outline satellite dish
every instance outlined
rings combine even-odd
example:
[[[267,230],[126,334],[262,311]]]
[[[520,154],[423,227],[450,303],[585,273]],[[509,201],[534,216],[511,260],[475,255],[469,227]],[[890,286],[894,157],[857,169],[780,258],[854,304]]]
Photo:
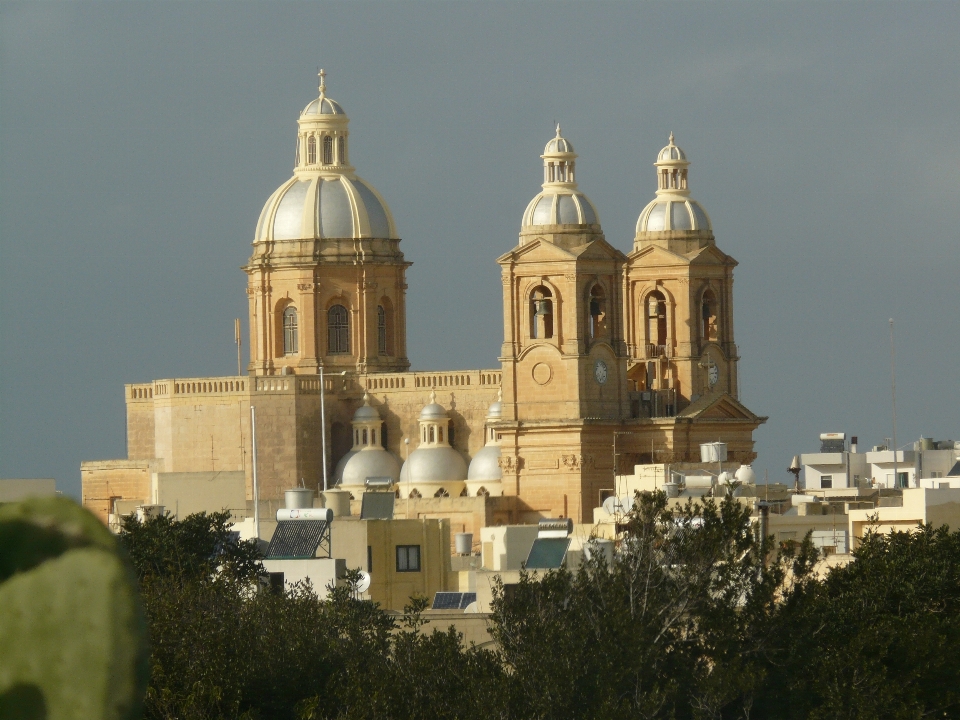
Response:
[[[632,508],[632,500],[628,498],[618,498],[615,496],[610,496],[604,500],[602,506],[605,512],[609,515],[614,515],[618,514],[623,515],[628,513]]]
[[[369,588],[371,583],[371,578],[370,574],[364,571],[361,571],[357,582],[356,589],[357,592],[360,593],[366,592]]]

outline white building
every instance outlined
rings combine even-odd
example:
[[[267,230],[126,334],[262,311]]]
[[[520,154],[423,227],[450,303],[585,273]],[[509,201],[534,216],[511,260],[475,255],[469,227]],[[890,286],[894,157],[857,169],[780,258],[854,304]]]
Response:
[[[923,438],[913,444],[913,449],[899,449],[895,452],[885,446],[877,446],[866,452],[858,452],[857,436],[852,437],[848,446],[845,433],[825,433],[820,435],[821,447],[819,453],[806,453],[799,456],[802,473],[801,487],[806,490],[846,488],[916,488],[927,478],[937,479],[960,474],[960,444],[951,440],[939,441]]]

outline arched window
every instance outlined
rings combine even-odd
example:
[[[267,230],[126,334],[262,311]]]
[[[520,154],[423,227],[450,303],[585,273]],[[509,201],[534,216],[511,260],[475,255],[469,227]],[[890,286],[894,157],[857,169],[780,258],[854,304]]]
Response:
[[[363,428],[362,433],[362,444],[367,446],[368,442],[368,430]]]
[[[594,339],[602,337],[607,333],[607,301],[604,289],[601,285],[597,284],[591,288],[588,305],[588,326],[590,339]]]
[[[666,300],[662,293],[655,291],[648,296],[647,305],[648,335],[648,343],[655,347],[648,352],[653,355],[661,354],[661,348],[665,349],[667,341],[667,331]]]
[[[438,440],[439,442],[443,442],[443,428],[439,426],[438,431]]]
[[[308,138],[307,145],[307,164],[311,165],[316,164],[317,158],[317,153],[316,138],[312,136]]]
[[[481,486],[477,491],[477,497],[488,497],[490,494],[488,490],[485,487]]]
[[[421,493],[416,489],[412,489],[409,494],[408,497],[412,499],[417,499],[422,497]]]
[[[295,161],[295,165],[299,167],[301,160],[301,148],[302,138],[298,137],[296,142]]]
[[[328,311],[328,354],[345,354],[350,352],[349,337],[349,322],[347,309],[342,305],[334,305]]]
[[[428,430],[428,441],[431,443],[435,442],[435,430],[433,426],[430,426]]]
[[[443,498],[450,497],[449,492],[443,488],[439,488],[436,492],[434,496],[436,498]]]
[[[295,307],[291,305],[286,308],[283,312],[282,320],[283,328],[283,349],[284,355],[290,355],[298,353],[298,326],[297,311]]]
[[[337,141],[338,145],[337,153],[338,165],[345,165],[347,161],[346,156],[345,136],[340,136]]]
[[[382,305],[378,305],[377,312],[378,344],[378,351],[380,355],[387,355],[387,330],[386,311]]]
[[[323,137],[323,164],[328,165],[333,164],[333,140],[329,135]]]
[[[701,305],[701,336],[704,341],[716,341],[719,335],[718,320],[718,304],[713,291],[708,289],[703,294]]]
[[[530,298],[530,338],[535,339],[548,339],[553,337],[553,304],[551,291],[547,287],[539,286],[532,291]]]

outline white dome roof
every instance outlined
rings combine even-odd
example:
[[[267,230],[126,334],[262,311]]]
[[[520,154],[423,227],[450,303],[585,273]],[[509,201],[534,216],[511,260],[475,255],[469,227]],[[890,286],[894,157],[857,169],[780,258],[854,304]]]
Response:
[[[369,404],[369,393],[365,393],[363,397],[363,404],[355,411],[353,418],[353,423],[366,423],[382,421],[379,411],[374,407]]]
[[[475,480],[494,481],[500,481],[502,478],[502,471],[498,462],[501,455],[501,449],[499,445],[495,445],[488,444],[479,450],[469,464],[467,479],[471,481]]]
[[[314,100],[305,107],[300,115],[345,115],[343,108],[335,101],[329,98],[323,96]]]
[[[439,482],[462,481],[467,478],[467,464],[463,457],[454,449],[448,446],[420,447],[411,453],[401,469],[400,480],[407,483],[428,482]]]
[[[685,160],[686,158],[685,154],[680,148],[673,144],[672,135],[671,133],[671,139],[670,144],[661,150],[658,156],[658,161],[681,160]]]
[[[557,136],[551,139],[546,145],[544,151],[544,155],[559,153],[573,153],[574,151],[573,145],[566,139],[559,135],[560,129],[558,124],[557,131]]]
[[[539,225],[582,225],[599,224],[599,215],[591,202],[584,194],[577,192],[561,192],[551,189],[542,192],[535,196],[528,205],[524,213],[522,223],[524,227]]]
[[[390,211],[383,199],[369,184],[357,177],[342,174],[311,177],[295,176],[283,184],[267,201],[260,216],[254,241],[335,238],[367,238],[396,239],[397,235]]]
[[[332,486],[336,486],[341,483],[344,469],[349,460],[359,452],[359,450],[350,450],[339,460],[336,466],[331,480]]]
[[[708,215],[698,202],[683,198],[668,199],[659,197],[649,203],[640,214],[636,228],[636,233],[647,232],[658,232],[672,230],[690,231],[695,230],[711,230],[711,224]]]
[[[378,478],[389,477],[396,483],[400,477],[400,463],[394,455],[381,447],[368,447],[358,451],[351,451],[346,459],[340,472],[337,476],[336,482],[345,486],[363,486],[367,478],[378,477]]]

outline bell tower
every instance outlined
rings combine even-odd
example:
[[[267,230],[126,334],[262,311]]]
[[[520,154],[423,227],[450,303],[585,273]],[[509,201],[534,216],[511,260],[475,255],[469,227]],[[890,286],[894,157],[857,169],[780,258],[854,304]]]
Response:
[[[503,365],[503,418],[525,421],[564,418],[621,418],[626,408],[626,348],[622,335],[621,273],[626,257],[605,241],[594,206],[579,189],[576,180],[576,154],[571,143],[561,135],[558,124],[555,137],[548,142],[542,156],[544,179],[541,192],[532,199],[524,213],[518,246],[498,259],[502,272],[504,299],[504,341],[500,358]]]
[[[734,339],[733,312],[733,269],[738,263],[717,248],[708,215],[691,196],[688,184],[689,162],[670,134],[668,145],[661,150],[656,161],[657,183],[656,197],[644,208],[638,219],[635,241],[626,266],[626,339],[630,359],[628,376],[631,391],[638,391],[662,414],[673,415],[700,398],[725,393],[738,398],[738,351]]]
[[[243,270],[248,274],[250,345],[249,374],[270,375],[285,373],[316,374],[321,366],[331,370],[351,370],[361,372],[408,370],[405,318],[406,263],[388,205],[374,188],[357,176],[350,162],[349,120],[341,105],[326,95],[325,72],[320,70],[319,97],[308,104],[299,116],[294,175],[279,187],[266,202],[256,228],[252,256]]]

